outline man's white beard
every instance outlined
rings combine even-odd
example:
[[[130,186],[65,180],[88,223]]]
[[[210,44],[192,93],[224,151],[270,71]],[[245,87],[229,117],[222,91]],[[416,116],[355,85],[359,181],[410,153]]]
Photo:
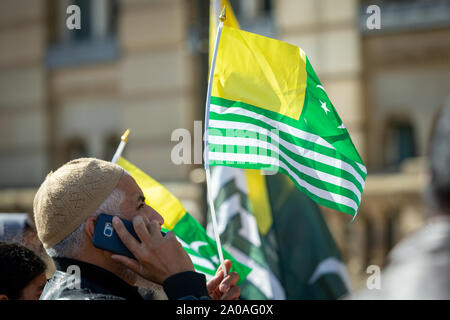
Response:
[[[138,276],[136,273],[129,269],[121,266],[120,269],[120,276],[123,280],[132,285],[136,285],[137,279],[138,281]]]

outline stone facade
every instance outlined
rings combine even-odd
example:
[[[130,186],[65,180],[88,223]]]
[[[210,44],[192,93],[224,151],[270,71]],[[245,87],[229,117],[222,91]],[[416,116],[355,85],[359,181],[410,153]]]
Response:
[[[48,155],[46,151],[47,141],[47,119],[46,69],[41,62],[45,54],[45,9],[43,1],[35,1],[31,2],[23,0],[16,1],[12,0],[2,2],[2,9],[0,13],[0,41],[1,45],[0,56],[0,174],[0,187],[25,187],[41,181],[47,168]]]
[[[0,41],[2,49],[0,53],[0,135],[0,187],[4,189],[31,187],[37,187],[43,180],[48,171],[55,169],[72,158],[82,156],[91,156],[108,159],[120,140],[120,136],[126,128],[131,128],[131,138],[123,154],[159,181],[184,183],[184,188],[174,188],[178,190],[186,190],[188,207],[201,221],[200,209],[202,204],[198,195],[201,186],[189,183],[189,173],[192,167],[188,165],[176,166],[171,162],[170,152],[175,143],[171,141],[171,132],[177,128],[186,128],[192,131],[194,118],[198,113],[198,95],[195,90],[194,57],[188,50],[186,43],[186,32],[189,26],[192,8],[187,1],[180,0],[160,1],[143,1],[129,0],[117,1],[118,13],[114,18],[114,31],[111,42],[119,49],[111,57],[101,52],[108,51],[110,33],[98,34],[77,43],[69,41],[71,31],[67,30],[65,23],[68,16],[64,10],[71,1],[6,1],[2,4],[6,9],[0,15]],[[100,11],[110,12],[113,1],[100,0],[96,5],[100,5]],[[95,22],[93,30],[99,30],[98,24],[103,18],[99,15],[90,19]],[[1,210],[13,210],[8,201],[0,204]],[[17,194],[21,189],[4,191],[6,195]],[[104,55],[100,59],[92,54],[96,50]],[[30,204],[25,203],[18,206],[31,210]],[[92,14],[99,13],[93,6],[88,8]],[[85,16],[81,6],[82,29]]]

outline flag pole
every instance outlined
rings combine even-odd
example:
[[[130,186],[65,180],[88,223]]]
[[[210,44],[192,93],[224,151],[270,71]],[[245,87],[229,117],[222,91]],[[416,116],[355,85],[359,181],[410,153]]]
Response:
[[[209,162],[208,136],[209,116],[212,84],[214,72],[215,65],[220,37],[222,32],[223,24],[226,18],[225,11],[225,5],[219,18],[220,21],[218,26],[216,38],[211,64],[208,83],[208,87],[206,100],[205,117],[205,124],[204,153],[204,165],[206,173],[207,192],[207,196],[211,213],[212,222],[213,226],[213,230],[217,247],[219,258],[224,277],[228,274],[224,264],[224,260],[223,256],[222,247],[217,225],[216,212],[215,214],[214,202],[212,198],[210,180],[211,182],[211,176]]]
[[[130,129],[127,129],[121,137],[121,141],[111,161],[111,162],[116,164],[121,156],[122,153],[125,147],[129,137],[130,131]]]

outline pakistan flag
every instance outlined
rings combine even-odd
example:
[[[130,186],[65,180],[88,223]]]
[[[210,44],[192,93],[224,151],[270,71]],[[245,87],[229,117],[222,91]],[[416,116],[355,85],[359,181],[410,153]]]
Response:
[[[212,193],[215,200],[219,231],[223,246],[236,260],[253,269],[241,285],[242,290],[241,299],[336,299],[350,292],[350,283],[345,265],[342,263],[341,256],[317,204],[306,195],[298,190],[293,182],[286,175],[280,174],[263,176],[259,171],[218,166],[212,168]],[[213,235],[211,223],[207,228],[208,234]]]

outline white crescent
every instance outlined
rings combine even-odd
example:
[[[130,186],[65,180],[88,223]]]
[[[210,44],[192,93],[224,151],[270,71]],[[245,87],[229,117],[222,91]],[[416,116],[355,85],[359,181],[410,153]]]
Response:
[[[325,89],[322,87],[324,86],[318,85],[315,86],[321,89],[326,93]]]
[[[349,291],[351,291],[351,282],[345,265],[334,257],[329,257],[322,261],[316,268],[314,272],[309,281],[309,284],[312,284],[319,279],[322,275],[329,274],[335,274],[339,276]]]
[[[202,241],[196,241],[192,242],[189,246],[196,252],[199,253],[198,248],[207,245],[207,243]]]

